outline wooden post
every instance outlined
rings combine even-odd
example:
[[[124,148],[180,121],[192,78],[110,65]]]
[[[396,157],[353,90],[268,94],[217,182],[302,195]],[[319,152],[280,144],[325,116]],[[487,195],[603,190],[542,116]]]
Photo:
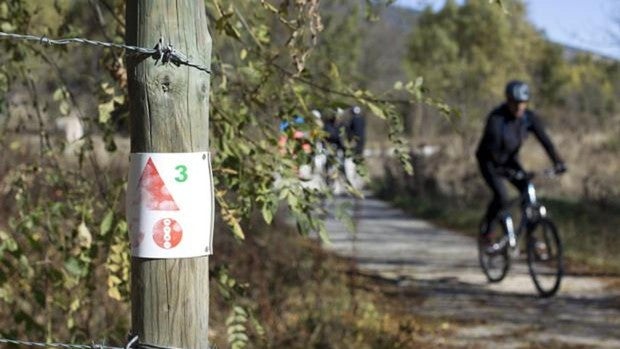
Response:
[[[131,137],[131,152],[189,152],[208,151],[209,140],[208,123],[210,76],[205,72],[185,66],[163,65],[150,58],[140,60],[128,57],[129,94],[131,109],[130,131]],[[209,284],[208,257],[180,259],[147,259],[133,257],[131,270],[132,333],[139,336],[140,342],[161,346],[189,349],[208,349]],[[162,38],[188,57],[191,61],[209,67],[211,59],[211,43],[203,0],[133,0],[126,3],[126,40],[129,45],[151,48]]]

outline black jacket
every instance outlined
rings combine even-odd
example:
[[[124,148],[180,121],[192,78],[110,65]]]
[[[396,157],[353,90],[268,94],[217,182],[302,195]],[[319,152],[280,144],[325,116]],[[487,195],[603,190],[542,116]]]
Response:
[[[365,142],[365,118],[361,115],[353,115],[351,119],[347,128],[347,135],[350,141],[355,141],[354,154],[359,156],[363,155],[364,146]]]
[[[329,145],[336,148],[334,150],[344,149],[344,147],[340,137],[340,127],[336,124],[334,120],[330,120],[325,122],[323,128],[324,132],[327,134],[325,139]]]
[[[561,160],[557,153],[551,141],[538,117],[529,108],[522,117],[518,118],[513,116],[510,112],[507,104],[503,104],[495,109],[489,114],[483,136],[477,148],[476,155],[479,161],[489,161],[498,166],[504,165],[512,161],[517,161],[518,152],[523,142],[526,138],[529,132],[533,133],[544,148],[554,164],[559,164]]]

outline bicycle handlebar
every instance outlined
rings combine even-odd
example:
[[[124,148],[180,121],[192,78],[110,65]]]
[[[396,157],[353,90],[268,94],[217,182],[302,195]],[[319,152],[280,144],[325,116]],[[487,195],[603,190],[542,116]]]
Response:
[[[541,176],[548,178],[554,178],[566,172],[566,168],[549,168],[541,171],[535,171],[529,172],[523,171],[519,171],[512,169],[505,169],[500,173],[509,179],[524,180],[529,181],[536,177]]]

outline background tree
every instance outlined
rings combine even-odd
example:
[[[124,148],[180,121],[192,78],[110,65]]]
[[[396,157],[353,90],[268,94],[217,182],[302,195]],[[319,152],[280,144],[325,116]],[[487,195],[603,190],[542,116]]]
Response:
[[[420,14],[419,24],[411,34],[405,63],[411,76],[423,76],[426,87],[460,108],[463,113],[463,121],[458,124],[462,127],[476,127],[489,109],[503,99],[503,88],[506,82],[515,78],[530,82],[534,91],[534,105],[540,107],[564,105],[569,109],[599,115],[612,113],[616,103],[610,99],[610,93],[618,91],[611,79],[604,80],[603,75],[616,72],[617,62],[609,59],[598,59],[587,53],[577,53],[571,58],[566,49],[547,41],[542,33],[538,32],[526,18],[526,5],[521,1],[513,1],[505,4],[506,15],[502,15],[502,8],[486,6],[486,1],[468,0],[461,5],[449,0],[441,10],[433,12],[429,7]]]
[[[418,25],[411,35],[406,62],[412,75],[420,75],[424,77],[427,88],[440,94],[451,102],[461,107],[465,117],[477,118],[488,106],[502,97],[503,85],[512,77],[529,77],[530,62],[538,56],[543,43],[542,39],[525,19],[525,6],[519,1],[509,3],[510,16],[503,16],[501,8],[488,6],[485,1],[469,0],[459,7],[454,0],[448,0],[443,8],[435,13],[429,7],[421,14]]]

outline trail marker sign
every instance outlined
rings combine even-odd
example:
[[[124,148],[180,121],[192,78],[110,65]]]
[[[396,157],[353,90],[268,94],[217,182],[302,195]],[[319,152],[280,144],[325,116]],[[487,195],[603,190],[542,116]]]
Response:
[[[126,205],[132,256],[146,258],[189,258],[212,254],[214,203],[212,173],[209,152],[197,152],[195,153],[131,153]]]

